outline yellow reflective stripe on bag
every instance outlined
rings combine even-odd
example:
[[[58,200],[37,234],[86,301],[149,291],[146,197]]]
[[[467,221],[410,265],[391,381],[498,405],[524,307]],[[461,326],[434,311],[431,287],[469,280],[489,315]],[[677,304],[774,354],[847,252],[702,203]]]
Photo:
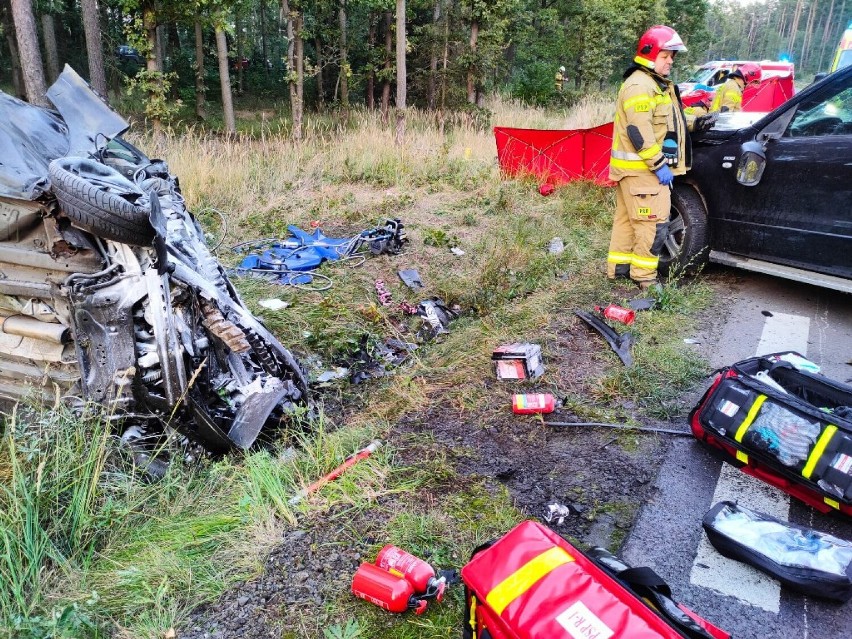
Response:
[[[561,547],[555,546],[535,557],[495,586],[487,596],[485,601],[499,616],[513,601],[526,592],[537,582],[558,567],[573,562],[574,558]]]
[[[741,443],[744,436],[754,420],[762,405],[767,398],[767,395],[759,395],[750,409],[744,420],[736,432],[734,439],[739,443]]]
[[[767,398],[765,395],[759,395],[750,409],[746,417],[736,432],[734,439],[739,443],[741,443],[744,436],[754,420],[762,405]],[[738,450],[736,454],[737,460],[744,463],[748,463],[748,454]]]
[[[819,460],[822,456],[827,446],[834,435],[838,430],[836,426],[829,424],[820,436],[807,460],[802,472],[802,476],[809,479],[814,471]]]

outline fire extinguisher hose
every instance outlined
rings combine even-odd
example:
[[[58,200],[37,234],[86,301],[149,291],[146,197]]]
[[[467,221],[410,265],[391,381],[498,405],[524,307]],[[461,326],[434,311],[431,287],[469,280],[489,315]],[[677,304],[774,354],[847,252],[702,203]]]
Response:
[[[375,440],[366,447],[360,450],[347,458],[343,463],[333,470],[306,487],[297,492],[288,502],[291,506],[301,502],[306,497],[319,489],[326,484],[336,479],[352,466],[364,459],[368,457],[382,445],[380,441]]]

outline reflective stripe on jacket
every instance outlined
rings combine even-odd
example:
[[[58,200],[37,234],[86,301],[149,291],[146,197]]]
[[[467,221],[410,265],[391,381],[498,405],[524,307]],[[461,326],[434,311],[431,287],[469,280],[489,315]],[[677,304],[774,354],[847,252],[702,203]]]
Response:
[[[737,78],[729,78],[716,92],[711,107],[710,111],[715,112],[724,110],[733,112],[742,110],[742,98],[744,87]]]
[[[609,174],[610,179],[618,180],[626,176],[642,175],[659,168],[667,161],[662,152],[662,145],[667,134],[673,135],[678,147],[678,160],[676,165],[669,165],[675,175],[684,174],[689,167],[687,126],[678,95],[672,82],[638,67],[626,78],[620,89],[617,100]],[[635,126],[642,138],[641,148],[636,149],[627,130],[629,126]]]

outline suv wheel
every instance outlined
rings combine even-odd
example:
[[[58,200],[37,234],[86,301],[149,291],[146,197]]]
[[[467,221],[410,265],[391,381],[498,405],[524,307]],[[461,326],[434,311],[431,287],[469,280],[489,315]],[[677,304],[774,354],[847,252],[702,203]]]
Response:
[[[673,190],[668,234],[661,252],[658,270],[664,276],[678,275],[697,271],[707,263],[709,252],[707,232],[707,212],[703,200],[694,188],[685,184],[677,184]]]

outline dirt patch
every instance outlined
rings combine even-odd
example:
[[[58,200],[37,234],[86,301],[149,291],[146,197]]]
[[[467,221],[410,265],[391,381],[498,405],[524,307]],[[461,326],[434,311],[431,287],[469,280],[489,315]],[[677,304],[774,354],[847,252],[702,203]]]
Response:
[[[491,373],[482,380],[486,398],[471,409],[454,402],[435,402],[427,409],[406,416],[395,425],[389,439],[404,465],[422,465],[424,460],[441,456],[462,477],[481,480],[488,488],[506,487],[520,512],[542,520],[552,504],[567,506],[569,513],[561,523],[549,523],[559,533],[583,545],[601,545],[617,551],[643,501],[652,498],[654,476],[672,436],[622,432],[596,427],[556,428],[544,425],[539,417],[514,415],[509,407],[512,392],[531,392],[533,384],[519,386],[497,380]],[[300,529],[286,533],[282,544],[270,555],[262,575],[234,588],[217,602],[197,611],[181,631],[181,638],[212,639],[295,636],[304,637],[322,636],[318,625],[327,612],[327,604],[349,590],[353,571],[381,539],[375,539],[383,523],[371,514],[341,526],[327,519],[305,522]],[[621,366],[602,338],[566,311],[547,328],[546,348],[547,386],[578,398],[588,395],[606,366]],[[582,421],[568,410],[562,409],[546,417],[553,421]],[[683,419],[666,427],[687,430]],[[616,406],[621,413],[636,410],[631,406]]]

